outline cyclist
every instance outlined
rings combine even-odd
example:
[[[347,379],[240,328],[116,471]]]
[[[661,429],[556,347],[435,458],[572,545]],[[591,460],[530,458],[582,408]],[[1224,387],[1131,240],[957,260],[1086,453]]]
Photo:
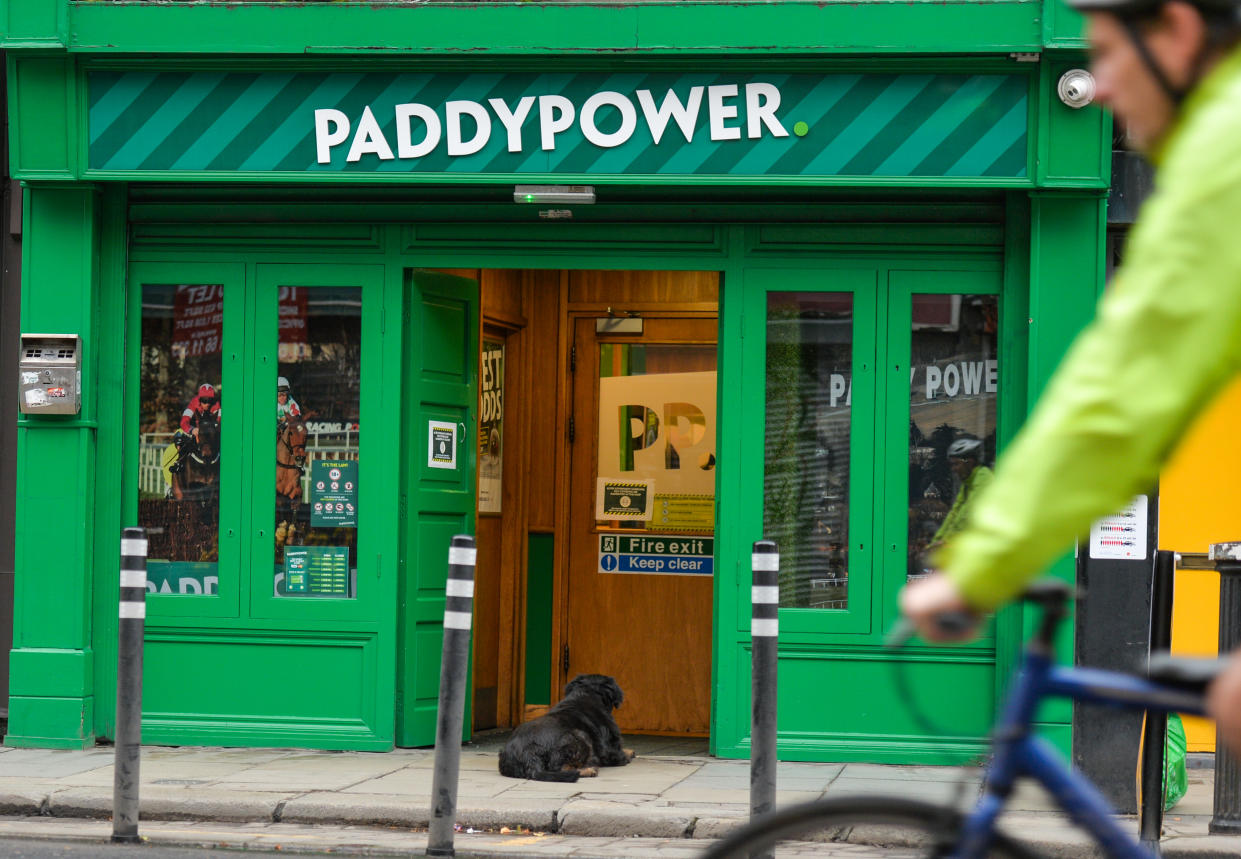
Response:
[[[947,611],[988,611],[1016,594],[1024,583],[1086,531],[1092,521],[1117,509],[1156,480],[1160,466],[1192,421],[1241,367],[1241,245],[1235,227],[1241,216],[1241,0],[1067,0],[1087,17],[1097,98],[1123,122],[1130,140],[1157,165],[1155,191],[1143,208],[1129,240],[1125,260],[1100,305],[1097,319],[1078,337],[1023,430],[1000,459],[993,478],[971,507],[968,524],[933,559],[939,572],[905,587],[900,606],[927,639],[967,638],[969,633],[945,634],[933,620]],[[1209,704],[1225,739],[1241,745],[1241,656],[1213,687]]]
[[[959,488],[953,504],[932,538],[928,548],[932,552],[962,529],[968,519],[969,508],[977,494],[991,480],[992,470],[982,463],[983,442],[977,438],[963,437],[953,442],[947,449],[946,456],[955,481]]]

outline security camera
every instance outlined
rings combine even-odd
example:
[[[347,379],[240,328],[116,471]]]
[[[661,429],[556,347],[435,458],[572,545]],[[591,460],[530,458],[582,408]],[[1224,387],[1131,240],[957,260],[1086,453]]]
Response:
[[[1083,69],[1073,69],[1065,72],[1060,78],[1057,87],[1057,93],[1062,103],[1071,108],[1078,109],[1084,107],[1093,101],[1096,89],[1095,80],[1089,72]]]

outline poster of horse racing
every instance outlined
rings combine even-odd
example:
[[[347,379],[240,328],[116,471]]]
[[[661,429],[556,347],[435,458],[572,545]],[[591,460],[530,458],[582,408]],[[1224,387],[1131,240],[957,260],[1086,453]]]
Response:
[[[221,284],[145,284],[142,291],[138,524],[149,532],[148,589],[163,593],[211,596],[218,591],[221,514],[220,475],[232,462],[253,461],[253,473],[225,483],[231,492],[250,497],[256,531],[270,536],[270,550],[256,544],[251,551],[273,553],[273,595],[353,597],[357,548],[356,467],[359,456],[361,295],[359,287],[280,287],[277,297],[278,339],[273,413],[257,414],[239,431],[228,424],[242,415],[242,402],[260,402],[267,396],[248,386],[271,384],[259,373],[237,373],[236,392],[223,380],[224,303],[244,299],[239,289],[234,297]],[[313,504],[325,502],[310,481],[327,464],[351,475],[348,516],[312,516]],[[225,499],[227,510],[242,510],[241,497]],[[307,564],[307,557],[331,559],[331,563]],[[264,455],[272,457],[270,467],[258,466]],[[294,569],[293,588],[286,583]]]

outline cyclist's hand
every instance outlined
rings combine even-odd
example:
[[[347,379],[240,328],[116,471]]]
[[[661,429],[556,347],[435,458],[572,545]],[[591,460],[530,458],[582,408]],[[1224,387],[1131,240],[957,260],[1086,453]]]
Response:
[[[963,641],[973,638],[976,634],[978,623],[978,616],[963,599],[955,584],[944,573],[937,572],[926,578],[910,583],[903,588],[899,596],[899,605],[903,616],[913,623],[924,640],[936,642]],[[971,622],[947,630],[936,621],[943,615],[952,615],[956,618],[968,618]]]
[[[1217,722],[1219,737],[1235,752],[1241,751],[1241,650],[1233,655],[1224,671],[1209,685],[1206,701],[1208,714]]]

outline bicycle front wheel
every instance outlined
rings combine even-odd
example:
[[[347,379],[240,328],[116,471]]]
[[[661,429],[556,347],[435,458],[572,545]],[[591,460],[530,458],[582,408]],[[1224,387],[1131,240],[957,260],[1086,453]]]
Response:
[[[735,830],[704,853],[701,859],[748,859],[751,855],[793,842],[852,843],[899,849],[902,855],[930,857],[953,856],[963,821],[962,815],[954,809],[898,797],[874,796],[829,798],[787,807]],[[997,832],[985,856],[1003,859],[1037,859],[1037,853]]]

